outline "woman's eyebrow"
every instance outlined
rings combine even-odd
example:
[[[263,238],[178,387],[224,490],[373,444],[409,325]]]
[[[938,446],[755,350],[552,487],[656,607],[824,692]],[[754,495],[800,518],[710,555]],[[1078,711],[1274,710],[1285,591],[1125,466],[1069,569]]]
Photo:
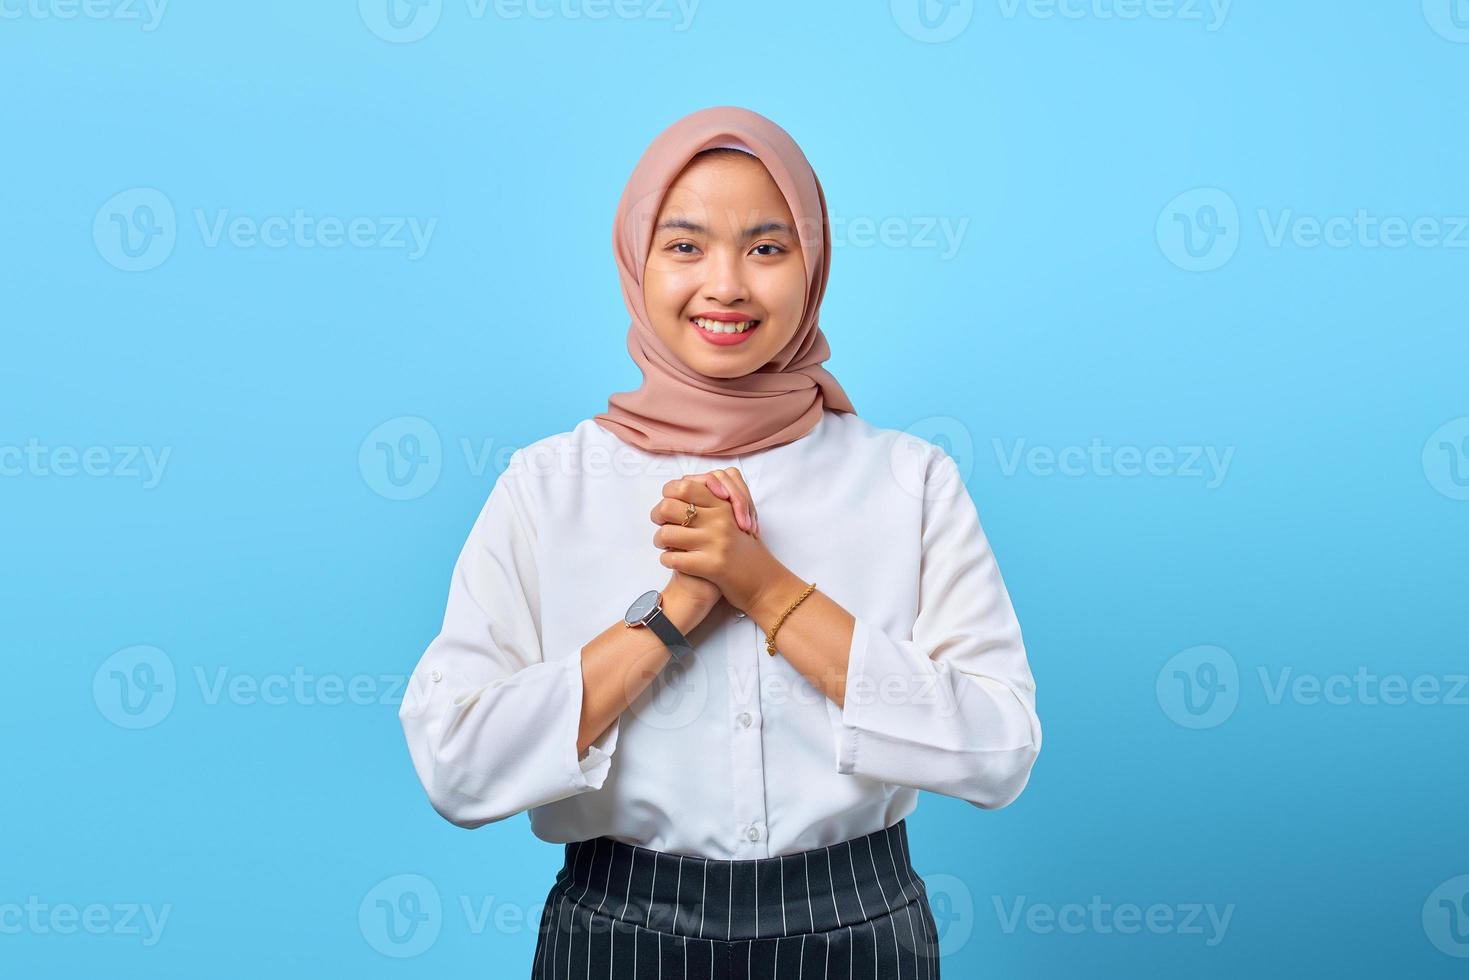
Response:
[[[658,225],[658,230],[684,230],[698,234],[708,234],[708,229],[702,225],[686,218],[670,218],[665,220]],[[784,222],[776,220],[771,220],[753,226],[744,230],[743,234],[746,238],[773,232],[781,232],[789,235],[793,233],[792,229]]]

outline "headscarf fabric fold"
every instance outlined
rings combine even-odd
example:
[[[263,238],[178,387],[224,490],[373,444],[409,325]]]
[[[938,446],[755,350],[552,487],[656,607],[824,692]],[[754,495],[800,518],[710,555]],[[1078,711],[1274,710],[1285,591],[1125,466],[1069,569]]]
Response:
[[[610,395],[606,412],[593,416],[594,421],[627,443],[649,452],[734,456],[795,441],[818,425],[825,409],[855,414],[855,409],[837,379],[821,365],[831,352],[817,321],[830,270],[831,236],[824,190],[801,149],[784,129],[760,114],[737,106],[706,107],[679,119],[658,135],[644,152],[625,186],[615,217],[613,239],[624,299],[631,318],[626,347],[644,377],[639,389]],[[759,369],[738,378],[705,376],[682,362],[654,332],[644,303],[644,273],[657,217],[670,186],[697,152],[721,146],[743,149],[760,159],[783,194],[797,225],[808,288],[801,322],[785,347]]]

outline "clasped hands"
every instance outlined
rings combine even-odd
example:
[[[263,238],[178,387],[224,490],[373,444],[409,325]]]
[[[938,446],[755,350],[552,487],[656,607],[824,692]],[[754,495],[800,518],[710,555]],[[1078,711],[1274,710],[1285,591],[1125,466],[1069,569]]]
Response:
[[[748,486],[737,468],[729,467],[685,476],[664,484],[662,497],[649,515],[656,526],[652,543],[661,550],[660,563],[674,571],[669,585],[710,608],[722,597],[737,609],[748,613],[767,584],[777,580],[784,569],[760,539],[758,518]],[[689,502],[695,505],[696,515],[688,526],[681,526],[687,515]]]

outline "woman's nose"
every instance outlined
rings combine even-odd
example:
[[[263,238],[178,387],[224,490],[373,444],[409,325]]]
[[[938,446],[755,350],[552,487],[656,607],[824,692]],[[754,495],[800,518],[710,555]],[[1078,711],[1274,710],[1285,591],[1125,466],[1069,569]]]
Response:
[[[743,266],[740,255],[732,250],[720,249],[712,256],[709,265],[709,277],[706,282],[705,299],[727,305],[731,305],[747,297]]]

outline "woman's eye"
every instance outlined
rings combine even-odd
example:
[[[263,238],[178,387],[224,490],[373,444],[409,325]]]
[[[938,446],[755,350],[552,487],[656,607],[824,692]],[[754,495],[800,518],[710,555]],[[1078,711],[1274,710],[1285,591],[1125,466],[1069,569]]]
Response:
[[[777,254],[786,250],[781,246],[773,243],[763,243],[755,247],[756,250],[765,248],[774,249],[774,252],[759,253],[767,256]]]
[[[676,252],[676,254],[692,254],[697,249],[692,243],[684,242],[677,242],[669,246],[669,249]],[[685,248],[692,250],[690,251],[678,251]]]

